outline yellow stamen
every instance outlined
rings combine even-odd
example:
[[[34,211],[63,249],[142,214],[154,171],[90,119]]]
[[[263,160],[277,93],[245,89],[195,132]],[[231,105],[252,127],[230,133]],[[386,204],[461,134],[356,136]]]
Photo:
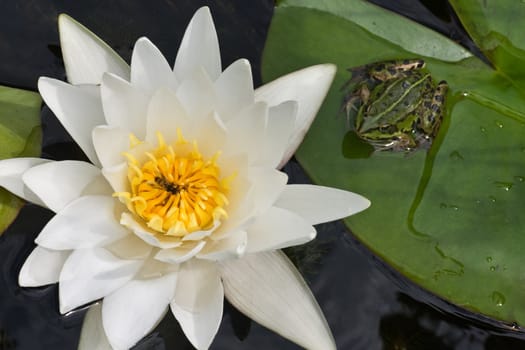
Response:
[[[219,151],[208,160],[204,159],[195,141],[189,144],[184,138],[179,128],[174,145],[167,145],[161,133],[157,133],[158,147],[150,152],[145,152],[145,161],[141,165],[131,151],[124,154],[128,161],[128,179],[130,187],[130,192],[119,192],[112,194],[126,204],[129,210],[144,220],[146,225],[159,233],[168,235],[181,237],[193,232],[212,228],[216,220],[228,217],[225,208],[228,204],[227,194],[231,183],[236,174],[221,178],[217,160],[220,155]],[[130,135],[131,149],[142,143],[134,135]]]

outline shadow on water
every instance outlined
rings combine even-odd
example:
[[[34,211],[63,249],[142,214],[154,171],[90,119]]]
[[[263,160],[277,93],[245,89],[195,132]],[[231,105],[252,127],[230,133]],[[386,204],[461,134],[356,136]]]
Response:
[[[318,225],[318,239],[302,247],[286,250],[307,279],[332,329],[339,349],[365,350],[386,349],[443,349],[470,350],[517,349],[525,348],[523,337],[510,329],[506,332],[470,315],[466,319],[457,309],[414,285],[384,264],[349,234],[341,222]],[[120,0],[109,2],[98,0],[74,2],[31,0],[3,3],[0,25],[0,84],[36,90],[37,77],[44,75],[61,79],[65,78],[56,29],[57,13],[66,12],[99,34],[128,61],[131,54],[132,44],[139,36],[146,35],[173,61],[183,30],[195,9],[203,5],[211,6],[221,44],[224,66],[242,56],[252,61],[255,84],[260,85],[260,58],[273,7],[272,0],[245,1],[159,0],[147,2]],[[64,317],[59,314],[56,285],[39,288],[19,288],[17,282],[18,271],[34,245],[33,240],[53,213],[28,204],[0,240],[0,350],[76,349],[84,311]],[[300,349],[294,345],[248,319],[226,303],[224,319],[211,349]],[[44,107],[42,115],[44,128],[44,157],[54,159],[86,159],[48,109]],[[152,333],[135,346],[134,350],[193,349],[169,312]],[[425,24],[459,38],[461,30],[454,26],[454,19],[446,19],[445,25],[420,7],[420,12],[407,14],[415,17],[423,15]],[[285,168],[291,182],[304,183],[310,182],[299,165],[293,159]],[[395,1],[378,0],[374,3],[405,5],[404,12],[422,6],[412,0]]]

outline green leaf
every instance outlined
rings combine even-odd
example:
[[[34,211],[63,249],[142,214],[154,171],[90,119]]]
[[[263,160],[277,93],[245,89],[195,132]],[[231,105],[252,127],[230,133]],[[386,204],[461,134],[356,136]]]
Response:
[[[33,92],[0,86],[0,159],[36,156],[40,155],[41,143],[40,110],[41,100],[38,94]],[[0,236],[14,219],[23,205],[23,201],[2,188],[0,188]]]
[[[524,90],[502,70],[494,70],[451,41],[409,20],[360,0],[285,0],[275,9],[263,58],[263,76],[266,81],[308,65],[330,62],[339,66],[336,78],[323,106],[296,156],[315,183],[347,189],[362,194],[371,200],[372,206],[365,211],[346,220],[353,233],[374,252],[395,268],[418,284],[457,305],[493,318],[525,325],[525,289],[522,285],[525,274],[522,249],[525,243],[525,204],[525,137]],[[344,93],[341,88],[350,76],[346,69],[377,61],[416,57],[425,59],[428,69],[436,80],[446,80],[449,85],[446,114],[438,135],[429,151],[419,150],[409,154],[382,152],[371,153],[347,133],[345,117],[340,111]]]
[[[451,2],[462,23],[470,35],[491,63],[521,89],[525,89],[525,37],[523,33],[523,29],[520,24],[525,16],[525,2],[513,0],[490,1],[482,0],[453,0]]]

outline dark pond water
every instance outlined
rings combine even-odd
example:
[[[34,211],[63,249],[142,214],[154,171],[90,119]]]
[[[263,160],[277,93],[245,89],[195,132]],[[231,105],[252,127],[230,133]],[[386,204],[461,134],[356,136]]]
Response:
[[[525,336],[509,327],[477,317],[456,308],[422,290],[391,270],[359,244],[340,222],[318,226],[319,236],[315,242],[292,252],[325,313],[340,349],[372,350],[377,349],[525,349]],[[35,90],[38,77],[43,75],[63,79],[64,71],[59,49],[56,22],[58,13],[68,13],[102,37],[125,58],[129,60],[133,44],[139,36],[148,36],[172,62],[184,29],[195,10],[202,5],[210,5],[216,23],[224,66],[242,56],[252,61],[256,86],[260,84],[259,66],[266,33],[274,8],[271,0],[225,0],[221,1],[171,0],[139,1],[121,0],[62,1],[58,0],[27,0],[23,1],[1,1],[0,22],[0,84]],[[33,240],[52,214],[35,206],[27,205],[14,223],[0,239],[0,350],[76,349],[84,311],[79,311],[65,318],[58,313],[57,286],[28,289],[19,288],[16,281],[19,269],[33,247]],[[223,323],[211,349],[299,349],[295,345],[250,321],[227,305]],[[419,21],[474,49],[444,1],[389,0],[373,1]],[[53,159],[80,159],[84,157],[50,112],[45,107],[42,114],[44,129],[44,156]],[[168,315],[152,334],[137,345],[135,349],[192,349],[173,318]],[[292,160],[285,168],[293,182],[309,182],[299,165]]]

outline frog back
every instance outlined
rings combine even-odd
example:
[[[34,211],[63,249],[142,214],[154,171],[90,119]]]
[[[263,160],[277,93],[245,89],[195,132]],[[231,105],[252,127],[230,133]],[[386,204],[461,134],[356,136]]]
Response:
[[[417,109],[424,99],[422,98],[427,92],[432,90],[432,82],[429,74],[413,73],[402,78],[385,81],[372,90],[369,100],[370,102],[365,106],[363,112],[363,121],[362,130],[368,130],[377,127],[384,127],[401,122],[413,113]]]

